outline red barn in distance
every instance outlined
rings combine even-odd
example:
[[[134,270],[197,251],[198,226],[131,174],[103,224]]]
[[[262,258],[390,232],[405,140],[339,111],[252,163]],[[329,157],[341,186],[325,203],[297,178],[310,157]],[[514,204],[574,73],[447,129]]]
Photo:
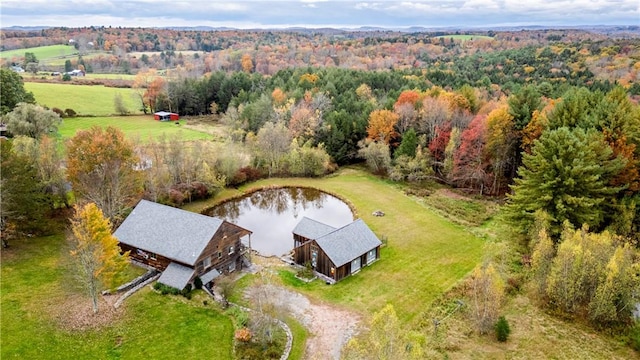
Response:
[[[179,114],[169,112],[162,111],[154,113],[154,119],[160,121],[179,121]]]

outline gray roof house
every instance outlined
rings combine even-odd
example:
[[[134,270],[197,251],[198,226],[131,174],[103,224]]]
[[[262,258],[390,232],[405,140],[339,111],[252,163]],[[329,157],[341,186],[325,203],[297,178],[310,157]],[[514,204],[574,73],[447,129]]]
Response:
[[[191,212],[145,200],[141,200],[115,232],[114,236],[119,240],[121,249],[125,251],[129,250],[132,258],[137,261],[153,267],[163,272],[158,281],[169,286],[182,289],[198,275],[205,284],[211,281],[221,274],[236,270],[242,263],[242,237],[249,236],[252,232],[221,219]]]
[[[309,218],[304,217],[293,230],[294,242],[294,261],[299,264],[310,264],[314,270],[326,276],[333,281],[338,281],[345,277],[358,272],[362,267],[366,266],[379,259],[381,242],[361,218],[340,228],[336,228]]]

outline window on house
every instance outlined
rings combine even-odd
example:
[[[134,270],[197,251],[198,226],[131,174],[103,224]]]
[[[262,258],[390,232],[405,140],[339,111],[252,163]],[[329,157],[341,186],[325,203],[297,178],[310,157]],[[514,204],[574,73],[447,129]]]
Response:
[[[211,265],[211,258],[209,257],[205,257],[207,258],[203,259],[203,267],[206,269],[210,267]]]
[[[230,255],[234,253],[234,248],[235,247],[231,246],[230,245],[228,254]]]
[[[358,257],[351,262],[351,273],[353,274],[359,271],[361,267],[361,259],[362,258]]]
[[[373,249],[369,251],[367,255],[367,264],[371,263],[372,262],[376,259],[376,249]]]
[[[157,257],[155,253],[150,253],[149,255],[151,260],[157,260]]]
[[[235,261],[229,264],[228,271],[231,272],[235,271],[236,267],[236,265]]]
[[[218,254],[218,258],[219,260],[222,256],[222,252],[219,251]]]

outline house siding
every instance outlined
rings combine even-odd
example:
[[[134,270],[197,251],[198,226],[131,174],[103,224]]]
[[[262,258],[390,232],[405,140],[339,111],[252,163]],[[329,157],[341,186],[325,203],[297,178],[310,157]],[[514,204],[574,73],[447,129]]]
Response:
[[[216,269],[221,273],[229,273],[229,266],[235,263],[235,269],[240,269],[242,256],[241,249],[242,245],[241,240],[242,237],[249,234],[247,230],[226,221],[224,221],[209,243],[205,248],[196,262],[195,270],[197,274],[201,274],[212,268]],[[202,263],[208,256],[211,260],[211,266],[206,268],[202,267]],[[229,254],[230,246],[233,246],[234,252]]]
[[[300,245],[294,248],[294,261],[298,264],[304,265],[308,262],[311,262],[311,247],[315,245],[318,249],[318,258],[315,270],[333,279],[337,282],[352,274],[351,273],[351,261],[337,268],[318,244],[315,240],[310,240],[298,235],[294,234],[294,243]],[[368,251],[359,257],[361,260],[361,269],[369,265],[367,262]],[[376,252],[376,260],[380,259],[380,248],[379,246],[375,248]],[[335,273],[331,275],[331,268],[335,268]]]
[[[131,258],[139,262],[150,266],[163,272],[173,260],[170,259],[155,253],[155,260],[151,258],[152,252],[141,249],[122,243],[119,244],[119,245],[123,253],[129,250]]]

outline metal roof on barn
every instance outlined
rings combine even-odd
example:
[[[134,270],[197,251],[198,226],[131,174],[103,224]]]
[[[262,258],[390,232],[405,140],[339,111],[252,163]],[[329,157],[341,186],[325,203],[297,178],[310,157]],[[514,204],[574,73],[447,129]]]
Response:
[[[293,233],[308,239],[316,239],[331,232],[336,230],[336,228],[309,218],[303,217],[293,230]]]
[[[145,200],[141,200],[125,220],[113,234],[120,242],[146,251],[155,253],[181,263],[193,266],[200,255],[223,223],[223,220],[195,213]]]

